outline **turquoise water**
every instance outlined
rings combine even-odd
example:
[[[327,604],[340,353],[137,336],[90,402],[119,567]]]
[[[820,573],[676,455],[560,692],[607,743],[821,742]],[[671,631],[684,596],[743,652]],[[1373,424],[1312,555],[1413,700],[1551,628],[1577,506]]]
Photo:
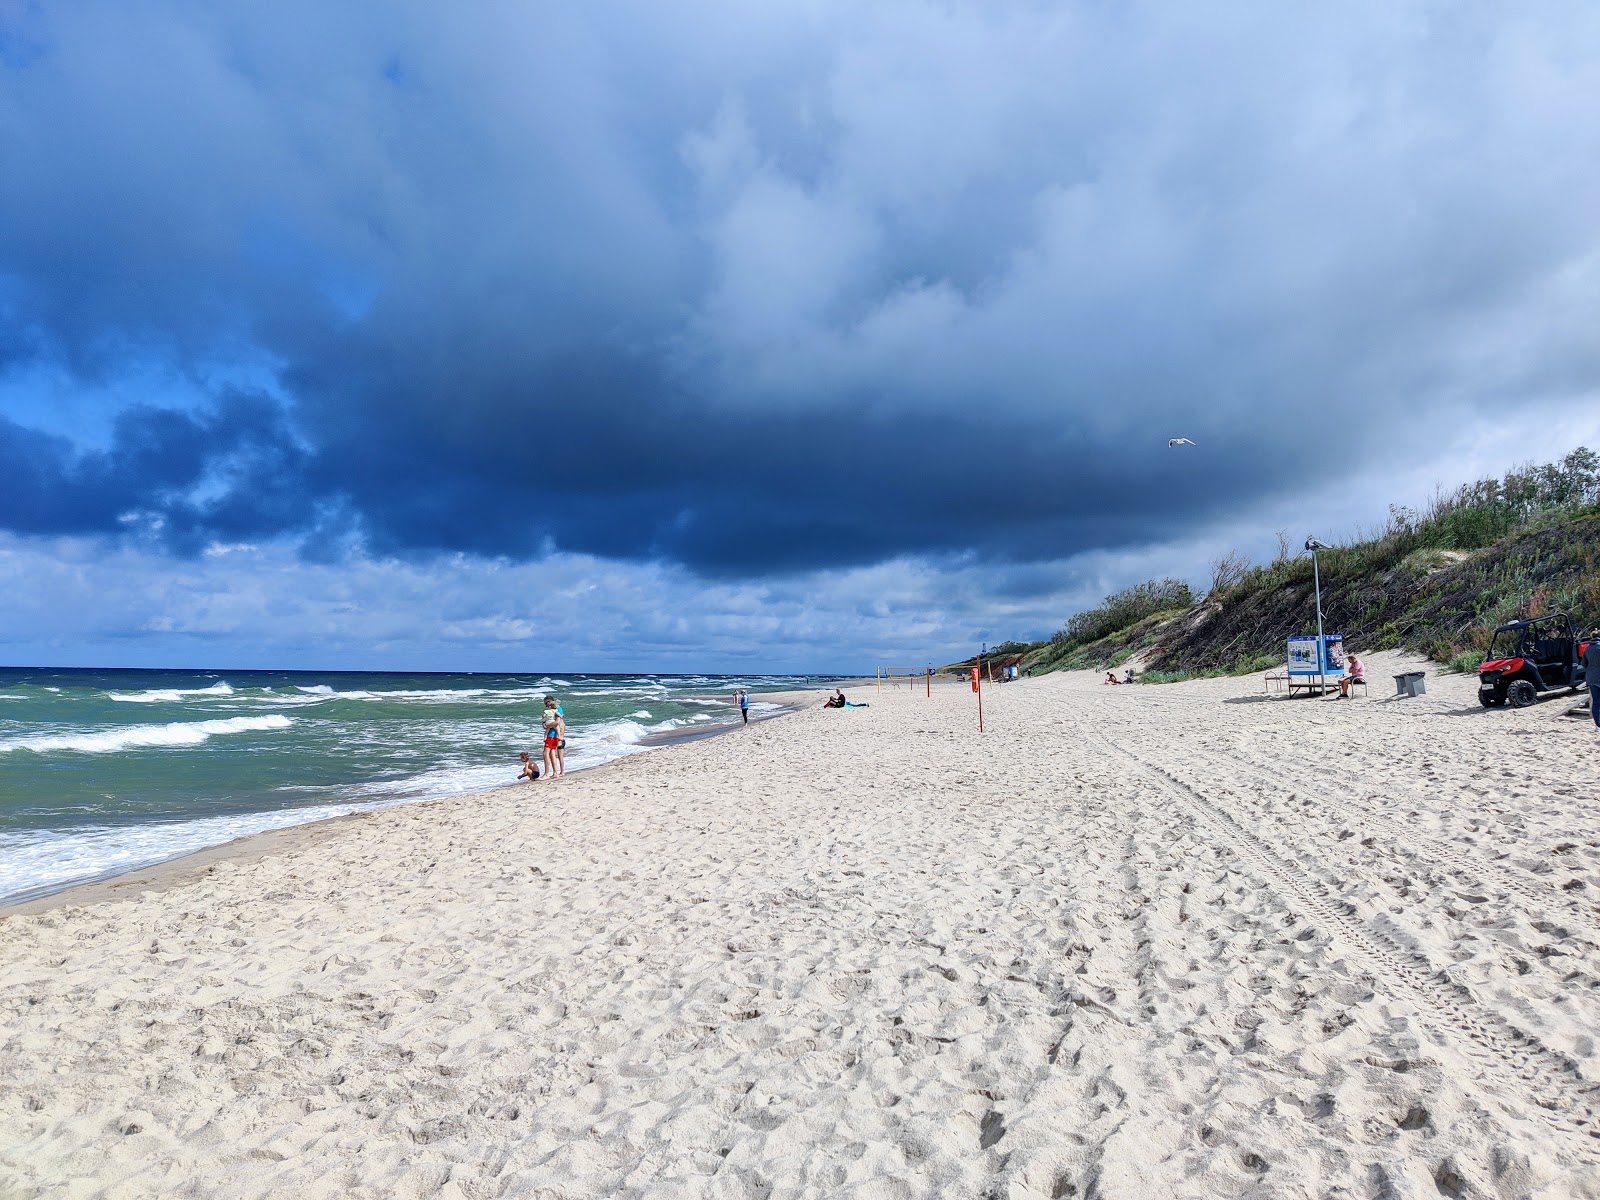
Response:
[[[653,742],[739,722],[729,692],[742,685],[754,693],[753,720],[778,711],[758,693],[815,685],[803,677],[423,674],[229,671],[137,671],[0,668],[0,900],[15,899],[135,868],[251,833],[359,810],[480,790],[516,782],[523,748],[538,756],[543,695],[558,695],[568,723],[567,769],[576,771],[644,749]]]

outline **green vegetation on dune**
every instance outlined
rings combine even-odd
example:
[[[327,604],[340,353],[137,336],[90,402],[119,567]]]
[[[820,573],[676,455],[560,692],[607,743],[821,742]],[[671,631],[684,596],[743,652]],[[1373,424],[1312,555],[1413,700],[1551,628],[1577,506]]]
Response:
[[[1344,543],[1319,553],[1325,627],[1357,650],[1411,649],[1458,670],[1473,670],[1497,623],[1564,610],[1586,629],[1600,620],[1600,455],[1581,447],[1556,463],[1525,467],[1439,495],[1421,511],[1392,505],[1385,528],[1375,536]],[[1310,556],[1289,557],[1286,547],[1275,562],[1255,566],[1233,553],[1215,562],[1212,590],[1198,603],[1182,582],[1158,579],[1115,594],[1095,609],[1075,615],[1050,642],[1032,644],[1023,665],[1034,672],[1118,666],[1133,654],[1149,651],[1147,682],[1262,670],[1282,664],[1286,637],[1317,628]]]

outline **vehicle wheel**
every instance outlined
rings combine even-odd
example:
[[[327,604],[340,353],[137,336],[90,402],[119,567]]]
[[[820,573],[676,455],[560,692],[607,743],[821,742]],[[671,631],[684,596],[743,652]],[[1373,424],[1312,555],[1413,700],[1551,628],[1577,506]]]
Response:
[[[1531,706],[1537,702],[1537,693],[1532,683],[1527,680],[1517,680],[1512,683],[1507,691],[1507,697],[1511,706],[1515,708],[1521,708]]]
[[[1497,707],[1505,704],[1505,696],[1493,690],[1480,690],[1478,694],[1479,703],[1484,707]]]

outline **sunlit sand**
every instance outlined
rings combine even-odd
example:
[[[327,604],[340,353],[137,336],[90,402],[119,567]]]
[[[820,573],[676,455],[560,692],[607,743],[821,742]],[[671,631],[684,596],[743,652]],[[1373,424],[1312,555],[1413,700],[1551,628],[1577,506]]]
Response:
[[[1479,710],[1472,678],[1429,674],[1425,697],[1387,697],[1397,657],[1373,656],[1364,700],[1267,700],[1258,677],[1114,689],[1089,672],[1028,680],[987,691],[981,738],[969,689],[851,691],[870,708],[804,712],[566,778],[303,829],[63,899],[0,920],[0,1189],[6,1196],[926,1196],[961,1197],[1600,1196],[1600,818],[1595,729],[1565,717],[1559,699],[1522,712]]]

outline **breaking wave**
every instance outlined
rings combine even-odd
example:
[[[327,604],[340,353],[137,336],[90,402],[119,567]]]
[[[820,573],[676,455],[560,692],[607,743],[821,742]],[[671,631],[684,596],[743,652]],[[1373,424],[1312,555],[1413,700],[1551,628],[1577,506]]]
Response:
[[[291,719],[279,713],[258,717],[245,717],[154,725],[120,727],[101,731],[29,736],[0,742],[0,752],[26,750],[38,753],[65,752],[92,753],[112,753],[138,747],[187,747],[201,744],[213,736],[284,729],[292,724]]]

